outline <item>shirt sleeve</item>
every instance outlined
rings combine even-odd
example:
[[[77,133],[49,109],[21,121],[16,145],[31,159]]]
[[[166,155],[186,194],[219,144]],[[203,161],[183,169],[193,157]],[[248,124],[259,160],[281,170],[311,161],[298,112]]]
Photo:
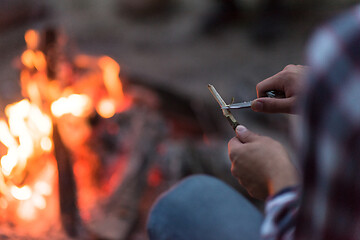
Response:
[[[294,239],[295,223],[299,207],[299,197],[300,191],[299,187],[291,187],[285,189],[273,196],[268,199],[265,206],[265,217],[263,223],[261,227],[261,240],[290,240]]]

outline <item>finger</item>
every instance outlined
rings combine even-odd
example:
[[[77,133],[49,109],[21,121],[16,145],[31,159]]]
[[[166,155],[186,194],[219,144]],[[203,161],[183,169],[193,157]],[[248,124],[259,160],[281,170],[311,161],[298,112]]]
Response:
[[[238,138],[234,137],[233,138],[229,140],[228,145],[229,150],[233,149],[239,146],[239,145],[243,145],[242,144]]]
[[[283,70],[295,70],[300,66],[302,65],[288,64],[289,65],[285,66]]]
[[[235,165],[233,163],[231,167],[231,172],[232,176],[233,176],[237,179],[241,186],[242,185],[243,185],[237,169]]]
[[[279,72],[273,76],[268,78],[257,84],[256,89],[258,98],[259,97],[267,97],[266,92],[272,90],[284,91],[283,80],[282,81],[283,76],[283,72]]]
[[[247,143],[255,141],[258,137],[258,135],[252,132],[242,125],[240,125],[236,127],[236,136],[239,140],[239,141],[243,143]]]
[[[273,113],[294,113],[295,109],[294,110],[294,105],[296,101],[296,97],[293,97],[289,98],[281,98],[283,99],[275,98],[259,98],[253,101],[251,106],[252,110],[256,112]]]
[[[234,137],[228,142],[228,150],[230,161],[233,162],[238,158],[239,154],[241,155],[241,148],[243,144],[243,143],[240,142],[238,138]]]

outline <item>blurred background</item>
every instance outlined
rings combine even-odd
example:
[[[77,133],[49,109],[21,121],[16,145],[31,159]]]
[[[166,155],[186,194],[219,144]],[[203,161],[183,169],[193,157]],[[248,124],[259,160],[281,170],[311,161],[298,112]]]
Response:
[[[126,136],[138,145],[142,142],[132,138],[131,125],[134,118],[139,118],[136,114],[138,102],[164,115],[165,121],[154,121],[164,125],[166,133],[162,133],[160,144],[150,144],[144,155],[152,148],[156,148],[154,167],[139,171],[135,175],[143,171],[151,177],[143,177],[147,183],[146,192],[142,182],[134,187],[142,197],[133,194],[136,212],[140,209],[141,213],[122,223],[123,211],[114,216],[119,222],[107,219],[102,225],[97,223],[90,228],[105,239],[147,239],[144,228],[148,211],[157,196],[181,178],[189,174],[202,173],[215,175],[233,185],[237,184],[230,175],[230,164],[227,157],[227,141],[235,134],[223,117],[218,105],[206,87],[209,83],[214,85],[225,101],[230,102],[233,97],[236,102],[256,99],[256,84],[280,71],[288,64],[305,64],[305,49],[312,32],[323,22],[355,4],[354,0],[196,0],[76,0],[0,0],[0,117],[3,118],[6,105],[23,99],[20,83],[20,69],[24,67],[19,59],[26,47],[23,34],[30,28],[41,32],[50,28],[59,32],[66,39],[62,54],[70,56],[84,54],[98,57],[108,55],[120,65],[120,79],[124,81],[125,93],[132,84],[142,88],[132,89],[133,98],[139,98],[125,120],[121,112],[111,121],[100,122],[98,115],[89,117],[84,125],[92,127],[93,141],[103,141],[95,151],[99,159],[106,159],[111,155],[131,157],[137,152],[136,145],[127,153]],[[239,122],[255,132],[273,137],[284,144],[293,157],[293,142],[292,129],[296,124],[296,117],[292,116],[255,113],[248,109],[232,111]],[[0,218],[0,236],[11,236],[15,233],[12,223],[4,228],[9,219]],[[121,185],[107,200],[107,209],[123,208],[117,206],[117,190],[123,195]],[[74,233],[67,228],[67,234],[55,234],[53,239],[66,239]],[[131,124],[129,132],[113,131],[113,125],[123,127]],[[145,132],[140,136],[157,142],[157,137]],[[79,206],[84,222],[91,222],[90,218]],[[140,113],[140,118],[150,118],[154,114]],[[119,225],[124,226],[123,233],[115,231]],[[116,145],[125,148],[123,152],[116,152]],[[113,231],[113,235],[104,236],[100,233]],[[76,77],[84,70],[77,66]],[[65,141],[66,148],[72,149],[71,144]],[[253,201],[261,210],[263,204]],[[14,184],[10,178],[3,182]],[[154,129],[164,130],[155,124]],[[35,69],[25,69],[32,74]],[[80,204],[85,200],[80,194]],[[107,161],[104,168],[111,168]],[[7,209],[2,204],[0,195],[0,207]],[[124,178],[126,182],[130,169]],[[121,120],[127,124],[120,126]],[[87,147],[94,145],[85,142]],[[160,185],[162,179],[166,185]],[[38,236],[33,239],[43,239]]]
[[[23,38],[24,32],[30,28],[41,29],[48,26],[52,26],[62,30],[68,38],[68,49],[93,55],[108,55],[113,58],[120,64],[122,73],[139,76],[141,80],[156,84],[196,101],[203,101],[213,105],[213,111],[221,114],[206,87],[208,83],[213,84],[228,102],[233,96],[236,101],[248,100],[256,97],[255,87],[258,82],[276,73],[288,64],[304,64],[304,49],[310,34],[318,24],[357,1],[349,0],[294,0],[290,1],[276,0],[113,0],[100,1],[92,0],[63,1],[47,0],[1,0],[0,5],[0,45],[1,55],[0,73],[1,79],[0,93],[2,106],[19,98],[19,74],[14,67],[14,59],[20,55],[25,46]],[[244,110],[238,112],[239,120],[251,128],[254,121],[245,120],[266,117]],[[269,128],[271,126],[254,126]],[[232,135],[231,128],[227,134]]]

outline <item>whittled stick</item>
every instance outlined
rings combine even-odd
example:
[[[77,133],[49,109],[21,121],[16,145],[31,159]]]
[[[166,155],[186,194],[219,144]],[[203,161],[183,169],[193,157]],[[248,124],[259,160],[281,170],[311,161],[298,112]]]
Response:
[[[219,104],[222,109],[223,114],[226,118],[234,130],[236,129],[236,128],[239,124],[235,118],[230,111],[231,110],[225,109],[223,108],[227,106],[227,105],[225,101],[222,98],[213,85],[209,84],[208,83],[208,87],[210,91],[216,100]]]

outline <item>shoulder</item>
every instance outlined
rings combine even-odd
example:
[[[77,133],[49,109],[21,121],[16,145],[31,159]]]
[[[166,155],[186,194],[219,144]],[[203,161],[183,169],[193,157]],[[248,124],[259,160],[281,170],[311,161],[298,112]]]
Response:
[[[359,4],[328,22],[317,29],[310,39],[307,50],[307,63],[319,71],[329,69],[336,59],[345,57],[353,59],[354,58],[360,58],[360,4]]]

